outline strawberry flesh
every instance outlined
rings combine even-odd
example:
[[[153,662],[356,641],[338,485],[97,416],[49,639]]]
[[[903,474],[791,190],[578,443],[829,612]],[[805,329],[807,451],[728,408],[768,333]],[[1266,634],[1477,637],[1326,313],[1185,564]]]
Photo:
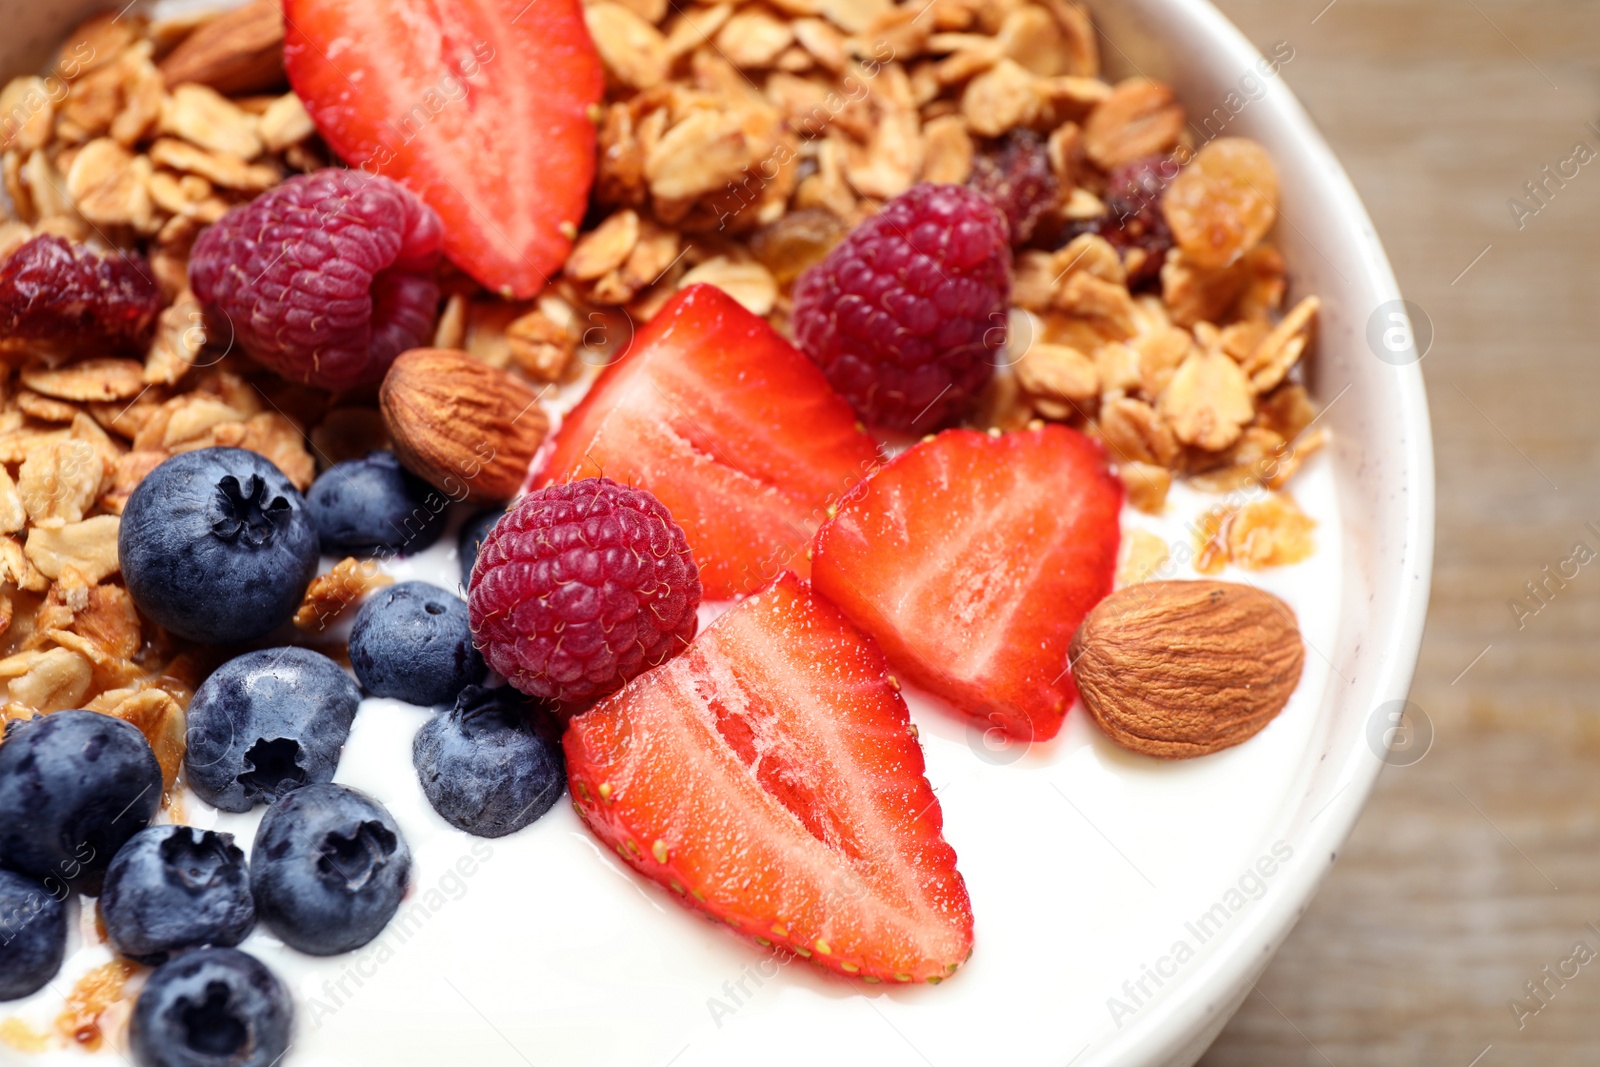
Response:
[[[1070,638],[1088,611],[1111,591],[1120,537],[1121,484],[1107,468],[1099,445],[1069,427],[1049,425],[1001,436],[956,429],[919,443],[884,467],[818,531],[812,574],[816,589],[881,644],[891,664],[906,677],[983,723],[1021,740],[1054,738],[1076,696],[1068,664]]]
[[[510,297],[527,298],[538,292],[564,261],[585,210],[594,172],[596,135],[589,111],[601,97],[604,75],[578,0],[477,0],[447,5],[428,0],[285,0],[285,65],[292,85],[328,145],[349,165],[401,181],[437,212],[445,224],[444,250],[451,260],[485,286]]]
[[[676,294],[634,338],[626,353],[603,373],[585,399],[569,415],[536,466],[535,485],[602,475],[646,490],[660,500],[686,532],[708,599],[727,599],[756,592],[786,568],[805,575],[807,546],[828,508],[878,465],[877,446],[814,364],[757,317],[719,289],[701,283]]]
[[[765,945],[790,950],[840,974],[891,982],[940,981],[971,954],[972,916],[968,893],[942,832],[942,811],[924,775],[924,760],[904,703],[875,644],[792,574],[785,573],[769,588],[728,610],[679,656],[573,720],[564,738],[572,797],[587,827],[637,871],[669,889],[682,901]]]

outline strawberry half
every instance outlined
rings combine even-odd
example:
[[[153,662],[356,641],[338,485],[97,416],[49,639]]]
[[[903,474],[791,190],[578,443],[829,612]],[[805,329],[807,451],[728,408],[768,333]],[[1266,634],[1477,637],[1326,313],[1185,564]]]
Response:
[[[816,366],[767,324],[719,289],[700,283],[677,293],[635,336],[625,354],[602,373],[585,399],[573,410],[538,463],[535,485],[600,475],[650,491],[685,530],[708,599],[726,599],[760,590],[785,569],[806,573],[806,548],[828,507],[878,466],[877,446]]]
[[[597,707],[573,719],[564,739],[572,797],[585,824],[631,866],[695,907],[764,945],[790,950],[829,970],[874,981],[940,982],[970,955],[973,923],[969,898],[952,849],[942,837],[942,811],[924,775],[924,759],[906,709],[875,644],[792,574],[783,574],[770,588],[726,611],[676,659],[636,680]]]
[[[596,132],[588,111],[601,99],[604,73],[577,0],[471,0],[457,4],[423,0],[283,0],[286,34],[284,60],[290,82],[328,145],[349,165],[399,180],[435,209],[445,224],[444,253],[487,288],[518,299],[534,296],[564,261],[585,211],[594,171]]]
[[[1050,425],[1001,436],[956,429],[922,441],[884,467],[817,532],[812,575],[816,589],[882,645],[891,664],[915,683],[1012,738],[1046,740],[1056,735],[1076,695],[1067,662],[1071,636],[1088,611],[1111,591],[1120,537],[1121,483],[1108,471],[1100,445],[1070,428]]]

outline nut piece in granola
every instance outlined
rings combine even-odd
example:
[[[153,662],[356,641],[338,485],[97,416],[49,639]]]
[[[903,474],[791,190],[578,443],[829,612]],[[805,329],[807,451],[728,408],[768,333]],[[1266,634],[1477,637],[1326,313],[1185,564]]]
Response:
[[[279,0],[256,0],[219,15],[188,36],[161,61],[160,69],[169,87],[191,82],[206,85],[225,93],[246,93],[266,91],[284,83],[282,49],[284,37],[284,23]]]
[[[392,584],[393,578],[382,573],[374,561],[346,557],[329,571],[313,579],[308,588],[303,602],[293,618],[296,627],[307,632],[320,632],[373,590]]]

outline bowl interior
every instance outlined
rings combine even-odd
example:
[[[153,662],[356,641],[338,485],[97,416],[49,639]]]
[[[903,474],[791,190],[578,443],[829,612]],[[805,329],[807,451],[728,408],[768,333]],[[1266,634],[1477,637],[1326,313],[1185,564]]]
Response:
[[[1234,133],[1262,141],[1279,167],[1283,212],[1276,237],[1291,267],[1291,295],[1315,293],[1324,301],[1311,385],[1333,439],[1322,473],[1340,564],[1325,619],[1302,619],[1317,637],[1307,665],[1323,678],[1317,704],[1300,709],[1305,729],[1270,752],[1280,762],[1252,794],[1250,780],[1226,782],[1227,772],[1196,772],[1197,788],[1237,792],[1229,803],[1265,811],[1244,833],[1215,828],[1230,857],[1271,857],[1276,846],[1289,846],[1296,860],[1279,866],[1175,979],[1160,981],[1162,929],[1148,939],[1124,936],[1123,962],[1074,988],[1079,1004],[1061,1006],[1063,1017],[1095,1018],[1092,1032],[1077,1027],[1035,1047],[1026,1062],[1115,1065],[1192,1063],[1238,1004],[1311,897],[1353,823],[1383,762],[1387,707],[1407,694],[1421,633],[1431,564],[1433,488],[1429,428],[1420,372],[1404,345],[1389,349],[1369,339],[1373,322],[1388,326],[1400,296],[1371,223],[1342,170],[1284,82],[1294,76],[1293,48],[1285,43],[1266,61],[1205,0],[1087,0],[1101,28],[1107,65],[1117,74],[1143,74],[1172,83],[1189,110],[1198,140]],[[723,978],[740,979],[752,957],[651,902],[643,936],[683,942],[642,961],[636,980],[613,986],[613,1004],[628,1003],[641,1020],[652,1010],[700,1012]],[[784,987],[723,1032],[722,1054],[682,1062],[739,1062],[771,1048],[762,1017],[791,1025],[807,1011],[846,995],[818,979],[785,976]],[[101,6],[93,0],[65,0],[57,4],[20,6],[0,47],[0,71],[36,70],[77,18]],[[878,1015],[930,1030],[909,1032],[939,1063],[936,1018],[949,1003],[906,992],[833,1018],[843,1034],[859,1024],[904,1054]],[[400,1054],[432,1019],[464,1041],[477,1021],[410,1013],[402,1002],[386,1014]],[[930,740],[930,776],[970,774],[970,742],[957,731],[936,730]],[[1075,848],[1100,849],[1092,863],[1117,865],[1098,841],[1120,839],[1112,822],[1080,826],[1067,811]],[[1031,920],[1094,928],[1095,914],[1058,914],[1053,884],[1040,884]],[[496,873],[472,889],[482,900],[450,914],[519,906],[515,886],[489,886]],[[985,827],[946,811],[963,857],[983,854]],[[637,906],[637,889],[601,873],[594,906]],[[554,863],[593,863],[587,844],[569,844],[552,828],[545,836]],[[523,974],[570,984],[591,974],[574,958]],[[1005,1012],[1005,985],[1029,983],[1034,976],[973,970],[1001,993],[981,1010]],[[439,950],[463,969],[479,966],[492,944]],[[574,1025],[615,1027],[579,996],[570,1005]],[[477,1010],[501,1020],[492,990],[469,985]],[[682,1001],[651,982],[679,972],[692,991]],[[671,956],[679,948],[702,951],[710,969],[692,971]],[[1041,773],[1031,776],[1029,804],[1056,804]],[[402,993],[413,962],[402,958],[385,977]],[[1143,810],[1150,819],[1183,796],[1162,792]],[[1115,755],[1095,750],[1091,768],[1127,768]],[[1153,873],[1157,882],[1181,879],[1182,862]],[[418,960],[417,977],[434,996],[436,982]],[[1072,967],[1069,957],[1039,960],[1040,969]],[[1228,888],[1221,884],[1195,895],[1208,902]],[[1112,974],[1148,995],[1124,994]],[[1168,842],[1172,850],[1206,847],[1203,842]],[[1114,804],[1120,784],[1108,778],[1103,785]],[[1158,848],[1163,836],[1154,831],[1140,841]],[[1004,1018],[984,1018],[981,1026],[1008,1027]],[[1074,877],[1068,862],[1048,877]],[[1121,1016],[1112,999],[1137,1008]],[[483,982],[506,977],[491,966]],[[1084,733],[1069,745],[1094,746]],[[1232,765],[1250,776],[1257,764]],[[1029,777],[1026,763],[1009,773]]]

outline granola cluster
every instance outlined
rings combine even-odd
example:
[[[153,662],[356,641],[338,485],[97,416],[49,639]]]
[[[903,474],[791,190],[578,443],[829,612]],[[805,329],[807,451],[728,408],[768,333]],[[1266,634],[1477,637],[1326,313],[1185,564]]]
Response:
[[[1009,365],[997,376],[978,422],[1011,430],[1035,418],[1071,422],[1104,439],[1141,510],[1161,512],[1173,475],[1188,475],[1204,488],[1282,487],[1323,439],[1304,432],[1315,415],[1304,388],[1289,377],[1312,339],[1318,302],[1308,296],[1279,320],[1286,289],[1285,260],[1266,239],[1277,217],[1277,174],[1259,145],[1234,137],[1200,145],[1171,88],[1146,78],[1103,81],[1090,18],[1071,0],[910,0],[903,4],[805,0],[678,6],[661,0],[600,0],[586,8],[608,75],[594,226],[581,236],[556,290],[581,321],[618,308],[632,321],[646,320],[675,289],[695,281],[712,281],[784,329],[791,282],[857,223],[918,181],[968,182],[999,166],[1023,129],[1045,157],[1056,184],[1017,259]],[[1117,169],[1151,159],[1164,161],[1158,190],[1171,250],[1127,238],[1128,213],[1107,187]]]
[[[268,2],[222,18],[151,22],[133,13],[96,15],[70,34],[45,74],[14,78],[0,90],[0,157],[7,197],[0,229],[0,258],[41,234],[60,236],[101,255],[141,252],[125,259],[157,285],[163,306],[144,357],[0,337],[0,680],[6,687],[0,719],[84,706],[132,721],[151,739],[170,789],[182,758],[186,704],[208,665],[141,620],[118,576],[117,536],[122,505],[147,473],[175,453],[220,444],[252,449],[268,457],[303,489],[318,472],[306,431],[330,422],[333,437],[349,436],[345,419],[328,418],[329,398],[286,387],[227,353],[227,339],[211,337],[186,283],[188,249],[201,228],[291,174],[328,165],[306,113],[292,93],[257,95],[255,89],[282,86],[281,62],[263,67],[260,54],[282,30],[276,6]],[[194,68],[195,51],[183,42],[204,24],[235,58],[200,72],[235,92],[227,97],[207,83],[174,79],[175,68]]]
[[[1200,145],[1171,89],[1149,79],[1103,80],[1092,23],[1072,0],[798,0],[669,4],[667,0],[596,0],[585,9],[608,76],[606,100],[594,115],[601,151],[591,213],[561,274],[537,300],[511,303],[448,271],[435,341],[537,383],[575,382],[607,359],[681,286],[710,281],[786,331],[792,282],[857,223],[918,181],[992,183],[1007,150],[1034,152],[1046,200],[1026,206],[1031,233],[1018,245],[1009,350],[976,422],[1009,430],[1039,419],[1069,422],[1104,440],[1138,508],[1159,513],[1175,475],[1211,491],[1255,486],[1268,495],[1246,523],[1219,518],[1209,557],[1262,566],[1296,557],[1273,538],[1308,546],[1308,526],[1280,489],[1322,439],[1294,369],[1313,338],[1318,301],[1309,296],[1284,314],[1285,262],[1267,238],[1276,218],[1277,178],[1260,147],[1233,137]],[[170,782],[182,755],[184,707],[209,664],[142,623],[117,575],[117,518],[133,487],[169,455],[226,444],[261,452],[303,489],[325,467],[389,443],[372,395],[338,396],[281,381],[242,358],[206,322],[187,287],[187,254],[199,230],[285,178],[332,162],[298,99],[284,88],[281,19],[272,0],[232,11],[152,22],[132,12],[95,16],[71,34],[46,73],[15,78],[0,91],[0,162],[7,199],[0,222],[0,259],[39,234],[55,234],[105,254],[143,252],[164,304],[144,358],[0,341],[0,717],[86,706],[134,721],[151,737]],[[1108,184],[1117,169],[1149,159],[1174,161],[1162,177],[1163,243],[1128,239],[1127,216]],[[315,630],[381,580],[349,561],[313,585],[300,621]]]

